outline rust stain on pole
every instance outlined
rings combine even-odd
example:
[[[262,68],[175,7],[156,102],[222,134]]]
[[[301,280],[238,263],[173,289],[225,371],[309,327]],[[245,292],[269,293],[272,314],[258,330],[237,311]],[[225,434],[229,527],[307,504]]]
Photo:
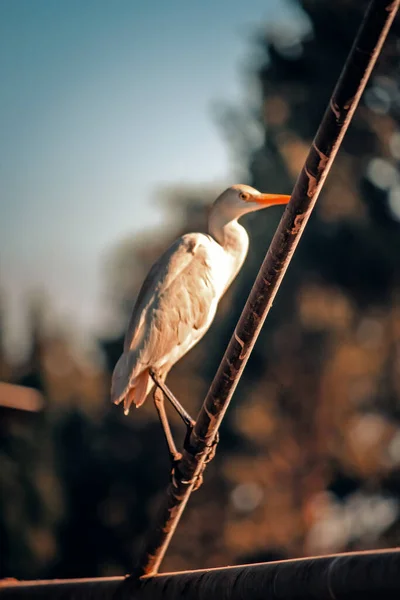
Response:
[[[204,469],[206,458],[239,380],[295,250],[350,122],[399,6],[399,1],[373,0],[370,4],[359,32],[334,91],[304,165],[294,188],[291,200],[285,211],[230,342],[197,419],[190,441],[193,453],[185,451],[176,471],[175,482],[170,484],[164,505],[158,517],[157,523],[148,540],[146,548],[133,578],[157,573],[161,562],[194,486],[194,482]]]

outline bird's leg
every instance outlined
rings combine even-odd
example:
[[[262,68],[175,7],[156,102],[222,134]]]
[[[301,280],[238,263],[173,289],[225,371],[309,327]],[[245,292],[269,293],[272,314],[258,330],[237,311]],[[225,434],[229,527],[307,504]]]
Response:
[[[208,464],[215,457],[217,446],[219,442],[220,439],[219,432],[217,431],[214,438],[212,443],[208,446],[206,459],[204,460],[205,464]]]
[[[184,408],[178,400],[167,386],[162,378],[154,371],[151,368],[149,372],[151,377],[156,385],[161,390],[180,416],[187,428],[189,432],[191,432],[195,424],[194,420]]]
[[[160,417],[166,437],[171,456],[175,456],[171,450],[171,443],[177,455],[181,458],[181,454],[176,449],[172,436],[165,410],[164,404],[162,404],[163,418],[156,402],[156,397],[158,397],[158,392],[162,392],[159,397],[164,394],[181,417],[187,428],[184,444],[185,450],[192,454],[194,453],[190,443],[190,439],[191,433],[196,423],[187,412],[180,403],[165,383],[162,377],[150,369],[149,373],[156,385],[156,389],[154,393],[154,398]],[[202,485],[203,479],[202,473],[206,465],[214,458],[217,445],[219,441],[219,433],[217,432],[212,443],[207,449],[203,468],[201,472],[196,478],[193,489],[194,492]],[[189,484],[193,481],[187,481],[184,483]],[[174,478],[174,468],[171,476]],[[178,461],[173,459],[173,463]]]
[[[200,472],[196,477],[195,480],[192,480],[185,482],[190,484],[194,481],[193,491],[198,490],[201,486],[203,482],[203,473],[206,466],[215,456],[217,445],[219,442],[219,432],[217,431],[213,440],[211,444],[206,446],[205,451],[205,459]],[[195,456],[194,448],[190,446],[190,435],[187,435],[185,439],[184,447],[186,451]]]
[[[171,459],[173,464],[177,463],[182,457],[181,453],[177,450],[172,434],[166,413],[165,409],[163,391],[159,388],[156,387],[153,396],[155,406],[162,426],[167,444]]]

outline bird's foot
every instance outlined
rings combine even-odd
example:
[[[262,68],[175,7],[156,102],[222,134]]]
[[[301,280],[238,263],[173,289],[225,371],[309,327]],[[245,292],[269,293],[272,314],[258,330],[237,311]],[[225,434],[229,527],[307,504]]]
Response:
[[[203,476],[202,474],[205,467],[203,464],[201,472],[196,476],[189,480],[181,479],[180,480],[181,483],[187,486],[189,486],[193,484],[193,488],[192,491],[195,491],[199,489],[203,482]],[[178,486],[176,478],[176,472],[174,467],[172,470],[171,477],[174,487]]]
[[[203,477],[203,473],[201,472],[196,478],[194,483],[192,491],[196,491],[200,488],[203,483],[204,479]],[[204,470],[204,465],[203,468],[202,470]]]
[[[207,464],[215,457],[216,449],[220,439],[219,432],[217,431],[213,440],[211,444],[206,446],[206,458],[204,463]],[[194,422],[189,426],[188,426],[184,442],[184,448],[187,452],[193,456],[197,454],[193,446],[191,445],[190,440],[191,434],[195,425],[196,421],[192,421]]]
[[[213,440],[210,446],[207,447],[207,455],[205,460],[204,463],[207,464],[215,457],[217,446],[219,442],[220,439],[219,432],[217,431]]]
[[[176,474],[179,464],[182,458],[182,454],[179,452],[174,453],[176,454],[170,454],[172,464],[171,473],[171,481],[174,487],[177,487]]]
[[[201,486],[203,482],[203,473],[206,466],[214,457],[216,452],[216,448],[219,441],[219,432],[217,432],[212,443],[208,446],[206,446],[206,456],[200,472],[194,479],[184,481],[182,482],[190,486],[193,482],[193,491],[198,490]],[[194,421],[192,426],[187,428],[187,431],[184,444],[184,448],[187,452],[193,456],[195,456],[196,453],[193,447],[190,443],[190,437],[195,423]]]
[[[172,466],[173,468],[181,461],[182,457],[182,453],[181,453],[177,451],[177,452],[170,455]]]
[[[202,473],[205,467],[204,463],[202,466],[201,472],[196,476],[191,479],[184,479],[179,471],[180,463],[182,456],[179,451],[175,457],[171,455],[172,461],[171,480],[172,484],[175,488],[178,487],[177,474],[179,472],[179,482],[185,486],[189,486],[193,484],[193,491],[195,491],[202,485],[203,481],[203,477]],[[185,439],[184,446],[186,450],[194,456],[194,452],[190,452],[190,436],[192,429],[193,431],[194,424],[190,427],[188,427]]]

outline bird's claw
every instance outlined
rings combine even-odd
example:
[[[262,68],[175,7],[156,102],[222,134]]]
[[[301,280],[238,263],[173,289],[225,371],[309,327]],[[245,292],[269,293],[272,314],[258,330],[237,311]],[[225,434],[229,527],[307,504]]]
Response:
[[[171,481],[174,487],[177,487],[177,483],[175,474],[179,464],[182,458],[182,454],[179,452],[175,453],[177,454],[171,455],[172,466],[171,473]]]
[[[211,444],[206,446],[205,453],[206,451],[206,457],[203,463],[207,464],[215,457],[216,449],[220,439],[219,432],[217,431]],[[191,425],[188,426],[183,446],[186,451],[193,456],[197,454],[195,450],[191,444],[190,445],[190,440],[191,434],[195,425],[195,421],[193,421]]]
[[[194,478],[190,480],[182,480],[182,483],[189,485],[193,484],[193,491],[198,490],[201,486],[203,482],[203,472],[206,466],[214,457],[216,452],[216,448],[219,441],[219,432],[217,432],[211,445],[206,446],[206,457],[203,463],[200,473]],[[190,444],[190,435],[194,425],[190,428],[188,427],[184,445],[185,450],[191,454],[194,455],[193,447]]]
[[[217,446],[219,442],[220,439],[219,432],[217,431],[211,445],[209,446],[208,446],[206,458],[205,459],[204,464],[208,464],[215,457]]]
[[[200,488],[203,483],[203,475],[201,472],[196,478],[195,482],[194,483],[192,491],[196,491]]]
[[[203,472],[205,467],[203,466],[201,472],[195,477],[189,480],[181,480],[181,483],[188,486],[193,485],[192,491],[196,491],[199,489],[203,482],[203,476],[202,472]],[[175,474],[173,471],[172,480],[173,484],[176,488],[177,486],[176,480],[175,478]]]
[[[179,452],[174,453],[176,454],[171,455],[172,467],[173,469],[179,463],[182,458],[182,454]]]
[[[200,471],[194,478],[186,480],[179,476],[180,483],[188,486],[193,485],[193,491],[199,490],[203,482],[203,472],[206,466],[214,457],[216,452],[216,448],[220,438],[219,436],[219,432],[217,431],[211,444],[205,446],[205,458]],[[191,444],[190,438],[196,423],[192,418],[187,425],[187,428],[183,446],[185,451],[194,456],[198,454],[195,449]],[[178,481],[176,476],[182,456],[181,452],[177,452],[173,454],[171,453],[172,466],[171,473],[171,483],[176,489],[178,486]]]
[[[191,479],[186,479],[186,480],[181,477],[179,479],[180,483],[184,485],[189,486],[193,484],[193,488],[192,491],[196,491],[202,485],[203,481],[203,476],[202,474],[206,465],[204,463],[202,466],[201,472],[196,476]],[[179,486],[177,481],[176,474],[179,469],[179,464],[182,457],[181,453],[177,453],[177,457],[173,457],[172,461],[171,480],[172,485],[176,488]]]

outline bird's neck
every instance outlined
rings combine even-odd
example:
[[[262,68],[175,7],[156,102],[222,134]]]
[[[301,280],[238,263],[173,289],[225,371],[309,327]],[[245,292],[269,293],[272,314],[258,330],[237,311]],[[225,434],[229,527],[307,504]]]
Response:
[[[230,221],[216,211],[215,213],[211,213],[209,221],[209,232],[214,238],[223,248],[227,253],[235,257],[241,265],[245,258],[248,250],[249,242],[248,235],[244,227],[239,224],[236,219]]]

